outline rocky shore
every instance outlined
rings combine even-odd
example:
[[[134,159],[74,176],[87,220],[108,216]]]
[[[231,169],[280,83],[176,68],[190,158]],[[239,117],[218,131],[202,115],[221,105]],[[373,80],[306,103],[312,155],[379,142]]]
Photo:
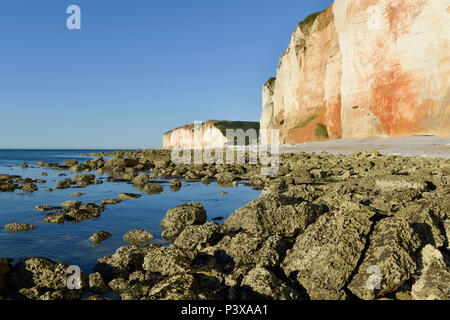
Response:
[[[450,160],[392,156],[383,156],[377,152],[359,152],[347,155],[316,154],[281,154],[279,171],[273,176],[260,176],[260,165],[242,164],[189,165],[172,163],[169,151],[148,150],[115,152],[111,154],[94,154],[98,157],[83,164],[67,160],[63,165],[40,163],[34,165],[56,170],[91,171],[108,175],[108,181],[127,181],[141,192],[152,194],[161,192],[162,188],[153,178],[159,177],[172,179],[171,188],[175,191],[182,187],[181,179],[207,184],[215,180],[221,185],[248,184],[263,191],[260,197],[232,213],[222,224],[207,221],[208,213],[199,202],[187,203],[168,210],[160,225],[164,228],[163,238],[171,242],[167,247],[153,242],[153,236],[145,230],[137,229],[122,235],[129,244],[117,249],[114,254],[100,258],[92,274],[81,273],[80,289],[67,289],[67,264],[40,257],[29,257],[14,264],[6,257],[0,260],[0,294],[3,298],[53,300],[64,299],[104,299],[113,295],[125,300],[172,299],[273,299],[280,300],[303,299],[450,299]],[[65,201],[60,207],[40,206],[36,210],[49,212],[45,219],[53,223],[78,222],[97,217],[110,205],[123,201],[132,201],[140,194],[123,194],[116,199],[104,199],[100,204]],[[0,192],[11,192],[18,188],[31,193],[39,188],[32,180],[2,174],[0,178]],[[83,173],[72,179],[62,177],[54,189],[80,187],[100,183],[95,174]],[[106,230],[92,236],[91,242],[99,242],[111,236]],[[11,220],[10,230],[33,228],[16,224]],[[106,162],[103,156],[113,156]]]

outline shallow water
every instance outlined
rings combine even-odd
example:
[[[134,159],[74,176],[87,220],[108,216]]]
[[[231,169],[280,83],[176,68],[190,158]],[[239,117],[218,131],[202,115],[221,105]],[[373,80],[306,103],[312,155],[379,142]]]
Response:
[[[121,238],[127,231],[137,228],[144,228],[153,234],[156,242],[165,243],[161,238],[162,229],[159,224],[168,209],[187,202],[197,201],[202,203],[210,220],[217,217],[227,217],[237,209],[260,196],[261,192],[241,184],[237,187],[221,188],[215,183],[204,185],[198,182],[182,181],[183,187],[177,192],[171,192],[169,185],[169,180],[159,179],[165,191],[158,195],[149,195],[139,192],[130,184],[122,182],[110,182],[106,180],[107,175],[99,176],[94,171],[90,172],[103,180],[103,184],[88,186],[84,188],[74,188],[44,192],[48,188],[54,188],[57,181],[78,174],[65,170],[54,170],[50,168],[21,168],[20,164],[24,162],[31,166],[38,161],[61,163],[65,160],[76,159],[80,162],[93,158],[79,155],[92,152],[92,150],[0,150],[0,174],[13,174],[36,179],[43,179],[48,181],[44,184],[38,184],[39,190],[33,193],[23,193],[20,189],[12,193],[0,192],[0,258],[13,258],[15,262],[24,257],[45,257],[56,261],[80,266],[83,271],[90,273],[98,258],[112,253],[119,247],[127,243]],[[36,211],[34,206],[46,204],[56,206],[67,200],[100,203],[102,199],[116,198],[118,194],[125,192],[143,194],[139,199],[127,200],[115,205],[108,205],[99,218],[78,223],[66,222],[62,225],[50,224],[42,222],[46,213]],[[28,232],[8,233],[3,226],[12,222],[35,224],[38,228]],[[93,244],[87,239],[100,229],[112,233],[110,238],[98,245]],[[80,197],[69,197],[73,192],[81,192],[87,194]],[[66,173],[66,177],[57,177],[56,173]],[[49,176],[41,176],[41,172],[46,172]],[[97,150],[107,152],[112,150]],[[222,190],[228,194],[222,195]]]

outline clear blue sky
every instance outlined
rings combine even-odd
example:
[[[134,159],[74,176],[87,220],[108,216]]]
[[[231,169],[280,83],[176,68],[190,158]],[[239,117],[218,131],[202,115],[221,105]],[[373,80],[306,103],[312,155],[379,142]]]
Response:
[[[279,58],[288,45],[292,33],[298,23],[311,13],[323,10],[331,4],[332,0],[111,0],[1,0],[0,5],[0,115],[0,148],[152,148],[161,146],[163,132],[186,123],[211,119],[259,121],[261,110],[261,89],[265,81],[276,74]],[[80,5],[82,13],[82,30],[68,30],[66,26],[66,8],[72,4]]]

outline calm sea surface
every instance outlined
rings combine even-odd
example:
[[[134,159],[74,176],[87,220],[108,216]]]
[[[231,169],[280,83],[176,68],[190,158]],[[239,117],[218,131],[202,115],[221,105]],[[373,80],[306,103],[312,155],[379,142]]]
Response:
[[[122,182],[110,182],[106,180],[107,175],[98,176],[95,171],[89,172],[97,175],[97,179],[103,179],[103,184],[88,186],[84,188],[73,188],[48,192],[43,190],[56,187],[56,181],[77,175],[69,171],[46,168],[21,168],[20,164],[25,162],[30,166],[39,161],[43,161],[62,164],[64,160],[75,159],[82,163],[95,157],[80,156],[94,151],[92,150],[0,150],[0,174],[12,174],[35,179],[43,179],[48,181],[44,184],[38,184],[39,190],[29,195],[17,189],[14,193],[0,192],[0,258],[13,258],[15,262],[24,257],[45,257],[56,261],[80,266],[84,272],[91,272],[98,258],[113,253],[118,247],[127,244],[122,238],[127,231],[137,228],[144,228],[153,234],[157,242],[165,243],[161,238],[162,229],[159,224],[168,209],[187,202],[197,201],[202,203],[207,212],[208,220],[218,217],[227,217],[237,209],[260,196],[260,192],[241,184],[237,187],[227,188],[219,188],[217,184],[204,185],[198,182],[190,182],[182,181],[183,187],[177,192],[172,192],[169,187],[169,180],[160,179],[165,192],[158,195],[149,195],[139,192],[130,184]],[[135,200],[127,200],[115,205],[108,205],[99,218],[78,223],[66,222],[62,225],[42,223],[45,213],[35,211],[35,206],[46,204],[57,206],[67,200],[76,200],[100,204],[100,200],[118,197],[121,192],[140,193],[142,197]],[[38,228],[30,232],[8,233],[3,226],[12,222],[35,224]],[[112,233],[110,238],[98,245],[93,244],[87,239],[100,229]],[[68,195],[75,192],[81,192],[87,195],[75,198]],[[57,177],[56,173],[65,173],[68,177]],[[46,172],[49,176],[41,176],[41,172]],[[109,152],[114,150],[94,150]],[[228,194],[222,195],[222,190]]]

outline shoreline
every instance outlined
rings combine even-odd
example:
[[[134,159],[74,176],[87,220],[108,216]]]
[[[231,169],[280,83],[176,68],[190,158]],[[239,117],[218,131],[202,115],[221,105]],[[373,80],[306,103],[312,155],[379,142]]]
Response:
[[[45,170],[97,171],[98,175],[109,174],[131,183],[139,190],[158,193],[162,190],[151,179],[155,177],[171,178],[175,183],[181,179],[207,184],[212,181],[235,186],[244,180],[263,191],[260,197],[230,214],[223,225],[206,221],[207,214],[200,203],[187,203],[170,209],[161,223],[169,245],[163,246],[151,242],[153,236],[143,233],[150,244],[122,246],[113,254],[99,259],[93,273],[81,276],[82,288],[78,290],[67,290],[65,264],[42,258],[25,258],[13,266],[6,260],[0,259],[0,279],[7,283],[7,296],[19,299],[103,299],[105,294],[114,294],[128,300],[166,299],[179,300],[202,298],[244,300],[265,299],[284,300],[311,299],[315,300],[394,299],[401,300],[435,298],[443,299],[450,298],[445,289],[449,282],[450,200],[450,160],[436,158],[384,156],[377,151],[352,153],[348,155],[319,153],[281,153],[279,171],[273,176],[260,176],[260,165],[237,164],[225,165],[199,165],[175,164],[170,161],[170,150],[115,151],[112,158],[106,161],[100,156],[83,164],[68,160],[64,165],[40,163]],[[57,214],[62,217],[83,220],[98,216],[108,205],[102,207],[70,201]],[[366,287],[367,268],[376,265],[382,274],[381,290]],[[0,183],[13,189],[33,186],[33,181],[3,176]],[[69,189],[73,183],[81,187],[95,183],[95,176],[82,173],[73,181],[62,179]],[[127,198],[133,198],[133,194],[123,194]]]

